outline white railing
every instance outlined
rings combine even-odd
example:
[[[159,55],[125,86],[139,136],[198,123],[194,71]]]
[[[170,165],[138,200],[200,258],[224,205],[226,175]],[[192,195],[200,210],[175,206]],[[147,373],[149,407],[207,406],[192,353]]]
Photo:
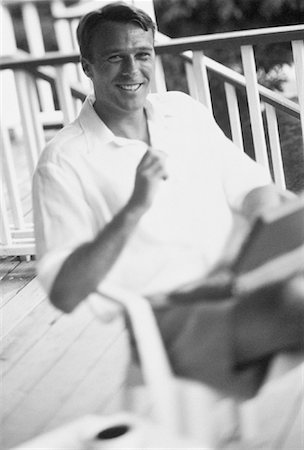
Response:
[[[304,131],[304,25],[238,32],[226,33],[171,40],[158,34],[156,43],[157,67],[153,89],[159,91],[167,89],[162,62],[163,55],[172,54],[179,55],[184,62],[187,81],[190,95],[202,102],[212,111],[212,104],[209,83],[209,74],[214,74],[224,82],[232,139],[240,148],[244,149],[240,109],[238,103],[237,91],[242,90],[247,95],[256,159],[267,167],[272,166],[275,181],[280,187],[285,188],[285,177],[277,119],[277,111],[282,111],[298,120]],[[13,141],[4,118],[0,118],[1,122],[3,157],[3,186],[1,198],[1,218],[0,255],[29,255],[35,253],[31,208],[31,178],[40,153],[46,142],[54,132],[54,125],[61,126],[72,120],[79,110],[81,103],[88,91],[88,85],[82,83],[82,76],[71,77],[71,68],[76,74],[79,57],[77,51],[69,52],[46,53],[32,57],[23,54],[1,60],[0,67],[2,73],[9,72],[13,77],[16,88],[22,132],[22,137],[17,143]],[[279,93],[270,90],[258,84],[255,63],[253,46],[265,43],[291,42],[295,70],[297,78],[298,103],[287,99]],[[244,75],[229,68],[205,56],[205,50],[216,47],[232,46],[241,51]],[[75,31],[75,25],[70,26],[75,19],[72,13],[62,9],[56,12],[58,20],[65,21],[66,26]],[[47,86],[48,96],[51,92],[51,100],[43,102],[43,92],[42,83]],[[270,161],[268,154],[265,133],[269,135]],[[262,121],[262,111],[265,111],[266,123]]]
[[[192,61],[187,66],[188,81],[190,93],[212,110],[212,105],[209,85],[208,70],[216,73],[225,80],[225,89],[233,140],[243,149],[240,119],[237,103],[236,88],[246,87],[256,159],[265,166],[269,167],[265,134],[262,117],[261,99],[265,105],[268,130],[270,138],[270,145],[275,165],[282,166],[278,159],[281,152],[280,143],[278,137],[276,118],[276,108],[283,109],[290,114],[300,117],[302,131],[304,127],[304,25],[299,26],[277,27],[261,30],[250,30],[243,32],[224,33],[190,38],[182,38],[159,45],[158,54],[169,53],[181,53],[192,50]],[[254,45],[280,42],[291,42],[293,55],[293,59],[296,75],[298,99],[299,104],[290,101],[282,96],[262,87],[258,83],[254,52]],[[233,46],[241,52],[244,76],[206,57],[203,51],[216,46]],[[275,181],[283,187],[285,187],[282,170],[275,171]],[[304,139],[302,132],[302,143]]]
[[[52,60],[49,68],[47,64],[32,65],[29,70],[21,67],[15,70],[2,66],[0,74],[3,98],[2,114],[0,118],[2,162],[1,166],[0,229],[0,255],[35,255],[35,248],[31,209],[31,179],[40,153],[48,138],[50,128],[60,127],[73,119],[90,87],[90,83],[83,73],[77,58],[70,63],[61,63],[54,68]],[[116,0],[81,0],[68,2],[63,0],[2,0],[0,6],[1,28],[1,58],[11,55],[15,59],[26,57],[24,50],[18,48],[14,25],[16,7],[20,14],[19,26],[24,30],[24,36],[30,56],[38,58],[47,55],[45,45],[47,37],[41,18],[41,7],[48,6],[51,15],[48,22],[54,23],[54,42],[61,54],[71,54],[76,46],[75,30],[80,17],[87,12]],[[127,3],[135,4],[143,9],[155,19],[153,0],[126,0]]]

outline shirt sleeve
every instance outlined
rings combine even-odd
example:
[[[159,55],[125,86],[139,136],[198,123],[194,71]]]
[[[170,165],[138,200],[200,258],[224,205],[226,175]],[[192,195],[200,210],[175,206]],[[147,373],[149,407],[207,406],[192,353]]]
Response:
[[[268,185],[272,183],[272,181],[269,170],[255,161],[240,149],[220,131],[222,135],[214,150],[216,152],[222,172],[222,181],[228,202],[233,209],[240,210],[247,194],[254,189],[259,187]]]
[[[38,276],[47,293],[49,293],[56,276],[65,259],[81,244],[92,239],[96,234],[92,213],[86,200],[81,183],[72,169],[66,164],[56,164],[51,162],[38,166],[33,179],[33,202],[34,220],[36,243],[37,267]]]
[[[256,188],[270,184],[272,181],[269,170],[251,158],[238,147],[228,138],[227,138],[222,130],[218,125],[209,110],[199,102],[193,101],[195,105],[193,110],[197,129],[211,137],[208,148],[210,153],[209,157],[214,158],[216,166],[219,168],[223,187],[229,204],[234,210],[240,210],[243,200],[250,191]]]

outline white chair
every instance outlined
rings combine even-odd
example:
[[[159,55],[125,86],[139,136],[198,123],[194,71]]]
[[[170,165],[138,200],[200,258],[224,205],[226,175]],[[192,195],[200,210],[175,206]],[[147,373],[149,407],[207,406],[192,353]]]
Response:
[[[210,447],[227,449],[236,447],[241,448],[272,448],[289,450],[291,441],[295,448],[301,448],[304,438],[304,431],[301,420],[304,409],[304,387],[303,383],[304,367],[304,354],[278,355],[271,365],[262,387],[254,398],[240,403],[201,383],[178,378],[173,375],[154,317],[151,306],[146,299],[115,287],[103,285],[102,292],[102,299],[92,298],[91,305],[96,314],[103,320],[121,312],[121,305],[126,310],[136,342],[144,384],[141,388],[136,388],[140,396],[133,396],[132,410],[136,412],[136,406],[141,404],[143,399],[152,405],[148,416],[156,423],[173,433],[180,434]]]

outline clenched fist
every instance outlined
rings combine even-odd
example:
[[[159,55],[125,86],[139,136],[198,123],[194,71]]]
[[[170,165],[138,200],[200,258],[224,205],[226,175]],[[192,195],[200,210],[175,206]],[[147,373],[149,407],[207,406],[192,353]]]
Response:
[[[168,174],[166,168],[166,159],[167,155],[161,151],[149,148],[139,163],[137,167],[134,188],[129,204],[134,207],[142,209],[144,211],[148,210],[152,204],[155,195],[160,183],[168,178]]]

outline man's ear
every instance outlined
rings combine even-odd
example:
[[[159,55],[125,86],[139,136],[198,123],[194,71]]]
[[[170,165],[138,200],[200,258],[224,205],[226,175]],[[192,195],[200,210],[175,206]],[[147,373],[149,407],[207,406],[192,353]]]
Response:
[[[90,79],[92,78],[92,74],[91,65],[89,61],[85,58],[81,58],[81,64],[84,72]]]

